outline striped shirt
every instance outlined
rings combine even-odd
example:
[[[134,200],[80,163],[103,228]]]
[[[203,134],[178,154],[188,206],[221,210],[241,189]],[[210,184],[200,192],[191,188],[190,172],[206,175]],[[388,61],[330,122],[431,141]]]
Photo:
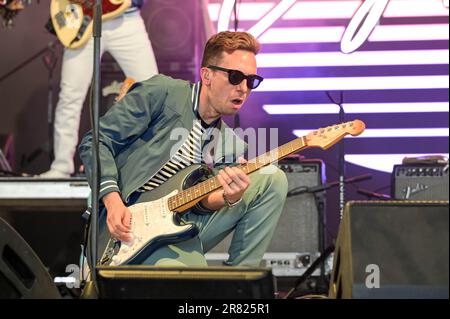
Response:
[[[202,125],[201,120],[196,120],[191,131],[186,140],[177,152],[172,157],[150,180],[137,190],[139,192],[149,191],[159,186],[181,170],[193,164],[198,164],[202,163],[202,137],[206,130]]]
[[[194,123],[193,127],[190,132],[187,139],[179,149],[159,171],[147,182],[136,191],[139,192],[144,192],[149,191],[161,185],[171,177],[181,170],[193,164],[199,164],[204,162],[202,159],[202,143],[203,134],[206,133],[206,137],[203,140],[206,141],[214,128],[219,121],[216,121],[209,126],[199,118]],[[193,85],[192,90],[191,98],[193,105],[193,111],[198,114],[201,83],[199,82]]]

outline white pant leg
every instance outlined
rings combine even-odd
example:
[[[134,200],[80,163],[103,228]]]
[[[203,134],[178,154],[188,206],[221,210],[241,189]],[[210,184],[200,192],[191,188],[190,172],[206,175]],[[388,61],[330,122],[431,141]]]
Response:
[[[86,95],[92,79],[93,65],[93,42],[91,38],[86,45],[79,49],[74,50],[70,49],[65,49],[63,57],[59,99],[55,111],[54,134],[54,152],[55,158],[51,166],[51,170],[56,170],[68,174],[74,173],[74,166],[73,159],[78,141],[78,132],[81,112]]]
[[[147,79],[158,73],[157,65],[153,50],[147,33],[145,25],[139,10],[131,13],[126,13],[115,19],[105,22],[103,26],[103,33],[105,45],[105,50],[111,53],[118,63],[127,77],[131,77],[137,81],[142,81]]]
[[[74,166],[73,159],[78,141],[78,133],[82,108],[92,78],[93,66],[93,41],[91,38],[86,45],[76,50],[65,50],[64,54],[61,81],[61,89],[55,113],[54,149],[55,157],[50,169],[69,174],[74,173]],[[119,64],[127,77],[131,77],[138,81],[143,81],[158,73],[156,61],[140,11],[135,11],[104,22],[102,28],[102,41],[101,52],[109,51]]]

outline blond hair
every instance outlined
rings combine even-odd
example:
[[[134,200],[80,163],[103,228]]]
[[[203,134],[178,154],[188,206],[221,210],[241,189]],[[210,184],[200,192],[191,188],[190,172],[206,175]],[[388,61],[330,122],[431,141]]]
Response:
[[[240,32],[224,31],[219,33],[212,36],[207,42],[204,50],[202,62],[202,67],[207,67],[208,65],[215,64],[220,60],[223,52],[232,53],[236,50],[243,50],[253,52],[256,56],[260,49],[260,45],[258,41],[250,34],[246,32]]]

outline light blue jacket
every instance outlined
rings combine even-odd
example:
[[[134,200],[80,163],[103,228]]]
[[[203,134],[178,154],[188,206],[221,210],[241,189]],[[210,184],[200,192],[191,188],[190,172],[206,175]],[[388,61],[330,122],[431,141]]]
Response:
[[[101,176],[100,181],[100,198],[109,193],[115,191],[120,192],[123,200],[127,204],[130,195],[150,179],[167,163],[174,148],[183,143],[187,135],[181,136],[173,133],[184,127],[188,133],[192,128],[197,117],[195,108],[198,103],[201,83],[194,84],[187,81],[173,79],[163,75],[157,75],[135,85],[125,97],[114,105],[100,120],[99,127],[99,151]],[[218,137],[210,153],[216,170],[228,163],[234,163],[239,156],[243,155],[247,147],[244,141],[235,135],[225,122],[220,119]],[[91,176],[92,160],[91,150],[92,140],[92,130],[84,136],[79,146],[79,152],[85,168],[89,183],[92,186]]]

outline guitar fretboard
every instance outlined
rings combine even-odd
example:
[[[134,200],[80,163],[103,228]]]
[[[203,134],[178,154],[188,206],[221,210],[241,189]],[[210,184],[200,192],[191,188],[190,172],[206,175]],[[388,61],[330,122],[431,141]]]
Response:
[[[245,164],[239,166],[247,175],[252,173],[263,167],[279,160],[291,154],[299,151],[306,146],[305,137],[300,137],[277,148],[263,154],[249,161]],[[216,176],[203,182],[197,184],[173,196],[168,199],[168,203],[170,211],[175,211],[182,206],[185,210],[186,209],[194,205],[196,200],[208,194],[217,189],[221,188],[221,185]],[[193,201],[193,205],[189,205],[187,205]]]

